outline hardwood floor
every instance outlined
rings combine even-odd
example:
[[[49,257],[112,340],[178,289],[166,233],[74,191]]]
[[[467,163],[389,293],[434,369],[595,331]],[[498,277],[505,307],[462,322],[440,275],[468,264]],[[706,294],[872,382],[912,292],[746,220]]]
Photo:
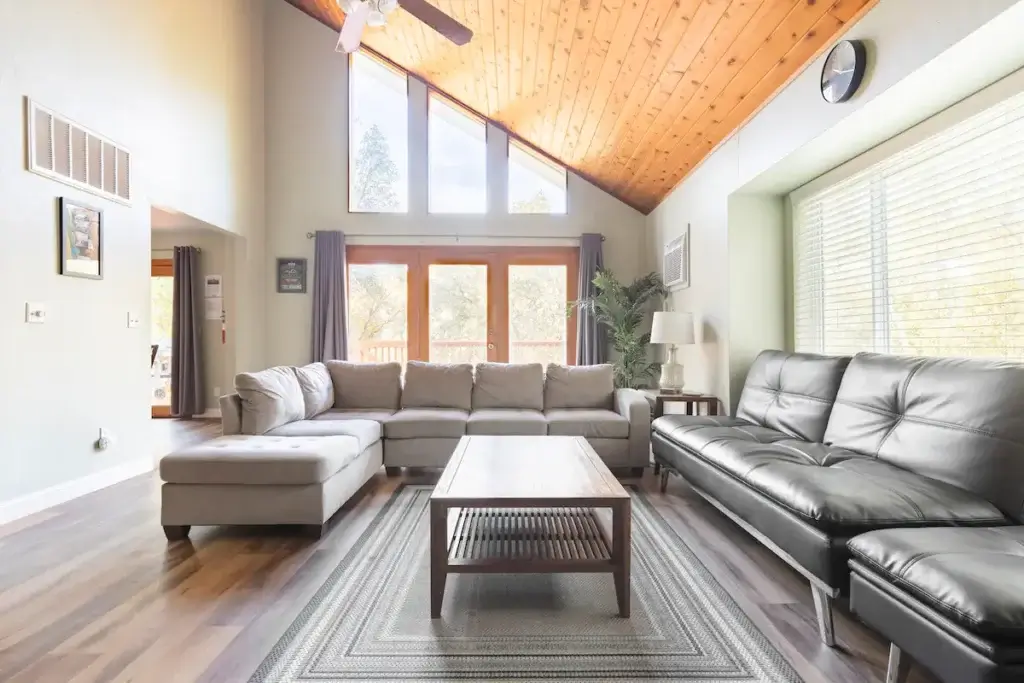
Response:
[[[350,505],[336,515],[326,536],[317,542],[286,528],[194,528],[189,541],[167,544],[159,524],[159,482],[156,474],[144,475],[0,528],[0,682],[132,681],[150,683],[198,681],[245,682],[400,482],[424,482],[424,477],[385,478],[383,470]],[[839,648],[831,650],[818,643],[811,593],[805,581],[673,477],[666,495],[657,494],[656,480],[650,473],[640,482],[658,509],[758,626],[786,656],[807,683],[870,683],[883,680],[888,644],[840,611],[835,622]],[[216,423],[159,424],[167,443],[181,444],[214,436],[220,430]],[[915,669],[911,682],[934,683]]]

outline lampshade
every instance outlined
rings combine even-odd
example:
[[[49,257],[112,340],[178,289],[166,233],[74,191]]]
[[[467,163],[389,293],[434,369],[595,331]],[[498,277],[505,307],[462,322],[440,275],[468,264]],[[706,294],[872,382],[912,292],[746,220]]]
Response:
[[[650,343],[683,345],[694,343],[694,327],[692,314],[683,312],[675,312],[659,311],[654,313]]]

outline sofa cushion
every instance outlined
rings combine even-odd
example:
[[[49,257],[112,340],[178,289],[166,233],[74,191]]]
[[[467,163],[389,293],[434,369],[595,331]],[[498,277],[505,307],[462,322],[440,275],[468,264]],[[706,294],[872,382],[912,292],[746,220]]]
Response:
[[[752,423],[767,427],[805,441],[821,441],[849,358],[777,351],[763,351],[755,359],[748,372],[735,415]]]
[[[484,409],[473,411],[469,417],[466,433],[472,435],[547,435],[547,421],[544,414],[538,410],[512,409]]]
[[[854,559],[970,632],[989,638],[1007,640],[1024,638],[1024,527],[1011,527],[980,529],[935,528],[876,531],[856,537],[847,544]]]
[[[409,361],[406,367],[405,380],[401,402],[403,408],[451,408],[467,411],[471,410],[471,399],[473,387],[473,366],[469,364],[449,364]]]
[[[353,419],[316,419],[314,420],[302,420],[283,425],[267,432],[267,436],[302,437],[325,436],[351,436],[356,438],[361,452],[378,441],[382,438],[382,428],[381,423],[373,420]]]
[[[326,363],[332,379],[335,394],[334,409],[376,409],[397,410],[400,406],[402,365],[396,362],[384,363],[362,363],[332,360]]]
[[[356,438],[349,436],[311,437],[286,437],[237,435],[219,437],[166,456],[160,460],[160,475],[165,482],[177,484],[298,485],[306,485],[324,482],[355,459],[361,451]]]
[[[333,383],[329,372],[323,363],[314,363],[294,368],[304,400],[305,410],[305,418],[309,419],[324,412],[332,407],[335,401]]]
[[[253,373],[241,373],[235,376],[235,388],[241,402],[242,411],[241,420],[242,433],[249,435],[260,435],[274,428],[289,422],[303,419],[305,415],[305,405],[301,388],[293,368],[280,366]]]
[[[853,358],[844,376],[824,438],[826,442],[847,448],[974,492],[995,504],[1019,522],[1024,521],[1024,400],[1024,365],[994,360],[946,358],[921,358],[862,353]]]
[[[383,425],[396,411],[392,410],[341,410],[333,409],[312,418],[317,421],[352,420],[368,420],[375,421]]]
[[[652,429],[673,442],[693,452],[698,452],[712,442],[732,439],[762,443],[769,443],[789,439],[788,435],[770,428],[757,425],[737,417],[723,416],[692,416],[677,414],[669,414],[652,421]]]
[[[618,413],[609,410],[595,409],[557,409],[555,410],[546,410],[544,414],[548,424],[548,435],[577,436],[599,438],[629,438],[629,420]]]
[[[613,404],[614,384],[614,370],[611,364],[584,366],[568,366],[556,364],[548,364],[546,374],[544,396],[544,410],[573,408],[611,409]]]
[[[543,409],[544,393],[544,369],[541,363],[506,364],[502,363],[478,363],[476,367],[472,395],[472,410],[496,408],[507,408],[526,409],[539,411]]]
[[[995,506],[971,492],[838,447],[793,440],[781,440],[766,444],[739,438],[712,441],[695,454],[731,475],[812,525],[839,535],[886,527],[941,525],[996,525],[1008,522]]]
[[[404,408],[393,415],[384,425],[385,436],[390,439],[435,438],[456,438],[465,435],[469,412],[463,410],[435,408]]]

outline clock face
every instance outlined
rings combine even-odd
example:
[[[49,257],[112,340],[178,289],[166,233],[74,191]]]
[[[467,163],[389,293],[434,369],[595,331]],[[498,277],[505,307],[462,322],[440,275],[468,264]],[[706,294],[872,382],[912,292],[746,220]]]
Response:
[[[832,104],[846,101],[855,93],[863,77],[866,59],[863,45],[858,41],[841,41],[831,51],[826,59],[822,70],[820,87],[824,99]]]

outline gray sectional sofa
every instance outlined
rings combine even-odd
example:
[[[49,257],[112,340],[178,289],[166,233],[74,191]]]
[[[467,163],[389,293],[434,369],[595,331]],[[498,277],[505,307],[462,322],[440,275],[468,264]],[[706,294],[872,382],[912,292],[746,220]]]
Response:
[[[759,355],[749,371],[735,417],[666,416],[653,421],[654,461],[681,475],[704,497],[787,561],[811,581],[823,642],[833,645],[831,600],[851,594],[851,611],[892,640],[889,681],[905,680],[908,666],[900,648],[948,683],[992,683],[1024,680],[1024,480],[1024,365],[1001,361],[903,357],[863,352],[851,358],[766,351]]]
[[[443,468],[463,435],[584,435],[609,468],[630,468],[637,475],[650,460],[650,404],[640,391],[614,388],[612,365],[574,367],[536,364],[438,364],[409,361],[403,376],[401,364],[330,361],[297,368],[281,367],[236,376],[236,393],[221,399],[224,437],[166,456],[159,466],[164,483],[162,521],[169,539],[183,538],[194,525],[245,524],[297,524],[311,526],[318,534],[332,514],[385,464],[389,475],[404,467]]]

